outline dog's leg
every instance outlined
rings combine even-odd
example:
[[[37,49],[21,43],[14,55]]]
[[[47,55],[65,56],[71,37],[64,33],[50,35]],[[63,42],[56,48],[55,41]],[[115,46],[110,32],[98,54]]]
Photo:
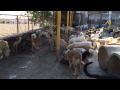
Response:
[[[81,71],[85,64],[83,61],[80,61],[80,71]]]
[[[75,64],[73,64],[74,70],[75,70],[73,74],[74,75],[78,74],[77,73],[77,65]]]
[[[52,46],[50,46],[51,50],[52,52]]]
[[[51,45],[51,52],[53,49],[53,42]]]
[[[80,67],[79,71],[81,71],[81,67],[82,69],[81,64],[80,62],[79,67]]]
[[[69,67],[72,67],[72,64],[70,60],[69,61]]]
[[[32,53],[33,51],[33,44],[32,46]]]
[[[32,51],[34,54],[35,46],[36,45],[33,45],[32,47]]]
[[[88,62],[87,57],[86,57],[84,61],[86,64]]]
[[[17,48],[17,44],[15,47],[16,49],[16,53],[18,53]]]

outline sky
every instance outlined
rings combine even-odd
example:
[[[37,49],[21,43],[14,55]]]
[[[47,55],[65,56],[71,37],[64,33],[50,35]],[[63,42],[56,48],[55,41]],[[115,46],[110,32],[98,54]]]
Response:
[[[27,12],[25,11],[0,11],[0,14],[6,14],[19,15],[23,15]],[[0,15],[0,18],[9,19],[15,19],[16,17],[17,16],[12,16],[4,15]],[[21,18],[23,18],[22,16]]]

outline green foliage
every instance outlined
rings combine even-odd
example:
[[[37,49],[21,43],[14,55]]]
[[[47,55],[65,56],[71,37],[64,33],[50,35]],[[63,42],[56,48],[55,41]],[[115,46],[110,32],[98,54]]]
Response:
[[[46,19],[47,20],[51,17],[49,16],[53,16],[53,11],[27,11],[27,14],[28,12],[31,16],[32,14],[32,16],[31,20],[35,23],[40,21],[41,20],[45,20]]]

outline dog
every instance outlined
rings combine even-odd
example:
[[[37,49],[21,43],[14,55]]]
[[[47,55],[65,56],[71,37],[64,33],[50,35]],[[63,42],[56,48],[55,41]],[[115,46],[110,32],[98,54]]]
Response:
[[[84,52],[80,52],[80,51],[78,52],[82,53],[82,61],[86,62],[84,63],[88,62],[88,58],[90,57],[91,53],[89,51],[85,50]],[[61,61],[59,61],[63,64],[69,65],[69,64],[65,59],[64,61],[63,56],[65,52],[67,49],[65,49],[61,57]],[[72,48],[71,50],[73,50]],[[77,49],[77,51],[78,51],[78,50]]]
[[[79,64],[80,70],[81,71],[85,63],[82,61],[82,54],[80,52],[73,50],[75,51],[71,50],[67,50],[63,56],[64,60],[68,61],[69,62],[69,66],[70,68],[73,64],[74,71],[73,75],[76,75],[77,73],[77,67]]]
[[[89,51],[85,51],[82,55],[82,59],[84,62],[88,62],[88,58],[90,57],[91,53]]]
[[[84,72],[87,76],[91,78],[102,79],[120,79],[120,77],[115,76],[110,74],[104,75],[91,74],[88,72],[87,67],[89,65],[93,63],[94,62],[90,62],[85,64],[83,70],[84,68]]]

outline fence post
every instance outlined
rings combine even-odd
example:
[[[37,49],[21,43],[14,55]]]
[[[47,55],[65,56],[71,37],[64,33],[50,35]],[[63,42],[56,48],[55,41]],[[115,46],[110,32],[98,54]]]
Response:
[[[69,20],[69,11],[67,11],[67,20],[66,31],[66,32],[68,36],[68,32]]]
[[[29,14],[28,16],[28,32],[29,30]]]
[[[72,14],[71,16],[72,12],[71,10],[70,12],[70,25],[72,28],[72,22],[71,24],[72,20]]]
[[[87,24],[88,22],[88,28],[90,28],[89,16],[90,14],[88,12]]]
[[[33,20],[32,22],[32,31],[33,29]]]
[[[19,29],[18,20],[18,15],[17,17],[17,33],[19,33]]]
[[[71,27],[73,24],[73,11],[71,11]]]

